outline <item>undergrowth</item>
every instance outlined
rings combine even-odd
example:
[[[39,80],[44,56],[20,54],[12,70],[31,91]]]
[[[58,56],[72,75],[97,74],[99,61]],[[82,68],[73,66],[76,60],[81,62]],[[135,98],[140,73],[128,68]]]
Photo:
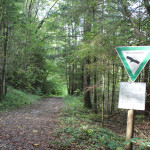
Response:
[[[64,99],[65,104],[64,105],[63,112],[61,115],[60,120],[61,126],[56,132],[56,138],[54,141],[50,141],[50,145],[54,144],[58,146],[59,148],[64,149],[72,149],[81,150],[79,149],[86,150],[92,150],[109,149],[122,150],[124,138],[116,136],[115,134],[110,131],[100,127],[98,124],[94,123],[90,120],[91,115],[87,109],[83,109],[83,104],[79,97],[66,96]]]
[[[13,88],[9,87],[8,90],[7,94],[6,95],[3,99],[1,103],[0,101],[0,110],[12,109],[20,107],[31,104],[32,103],[36,100],[40,98],[39,96],[25,93],[19,90],[17,90]]]
[[[54,145],[58,147],[58,149],[73,150],[111,150],[109,149],[116,150],[124,150],[125,148],[125,144],[127,144],[130,142],[125,142],[125,138],[117,136],[116,134],[109,130],[100,127],[100,123],[96,123],[92,121],[92,117],[100,117],[97,115],[93,114],[88,110],[83,108],[83,104],[80,97],[79,97],[68,96],[64,97],[64,102],[63,113],[61,114],[60,121],[60,127],[57,129],[56,134],[55,140],[51,141],[50,142],[50,146]],[[141,141],[143,141],[138,138],[135,138],[131,139],[131,142],[136,143],[140,140]],[[141,145],[144,143],[140,143],[142,144],[138,147],[139,150],[142,149],[146,149],[146,145]],[[146,142],[147,146],[150,143]]]

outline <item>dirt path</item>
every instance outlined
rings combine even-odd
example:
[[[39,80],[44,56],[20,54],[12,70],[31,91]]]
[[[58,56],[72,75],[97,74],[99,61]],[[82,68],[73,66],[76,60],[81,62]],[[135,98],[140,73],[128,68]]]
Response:
[[[63,100],[62,102],[62,98],[45,98],[47,99],[40,100],[37,102],[26,108],[13,111],[9,112],[5,112],[0,114],[0,150],[50,150],[48,142],[52,138],[52,134],[54,134],[54,132],[58,123],[58,115],[61,111]]]

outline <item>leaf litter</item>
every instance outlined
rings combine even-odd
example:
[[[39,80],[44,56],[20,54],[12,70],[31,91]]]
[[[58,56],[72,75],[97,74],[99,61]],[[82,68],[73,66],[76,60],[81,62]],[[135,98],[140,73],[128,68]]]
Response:
[[[63,100],[62,102],[62,98],[46,98],[36,102],[30,106],[23,109],[20,109],[1,113],[0,116],[0,149],[3,150],[47,150],[51,149],[49,146],[49,139],[53,139],[54,131],[56,130],[57,126],[59,123],[58,119],[58,115],[61,111]]]

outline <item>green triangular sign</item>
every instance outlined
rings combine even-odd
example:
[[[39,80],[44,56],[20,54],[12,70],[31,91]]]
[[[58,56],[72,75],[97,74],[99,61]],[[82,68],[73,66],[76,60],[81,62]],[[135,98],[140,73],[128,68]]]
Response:
[[[149,60],[150,56],[150,46],[128,46],[126,47],[117,47],[116,50],[121,60],[129,75],[132,81],[135,81],[138,76]]]

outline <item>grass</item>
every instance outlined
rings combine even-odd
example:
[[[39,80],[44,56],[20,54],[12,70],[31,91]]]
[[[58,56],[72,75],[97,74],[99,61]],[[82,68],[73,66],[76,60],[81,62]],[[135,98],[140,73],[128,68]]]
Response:
[[[80,99],[82,98],[80,97],[66,96],[65,95],[64,100],[65,104],[63,108],[63,112],[67,114],[68,113],[70,114],[68,115],[73,115],[77,113],[77,112],[83,110],[81,111],[85,111],[87,110],[83,109],[83,104]]]
[[[32,103],[36,100],[40,98],[40,96],[30,94],[22,92],[22,91],[14,89],[14,88],[9,87],[6,96],[5,96],[0,104],[0,110],[5,110],[17,108],[27,105],[30,105]]]
[[[65,97],[62,95],[54,95],[50,94],[52,95],[45,95],[41,96],[44,98],[48,98],[57,97],[55,98],[60,97]]]

